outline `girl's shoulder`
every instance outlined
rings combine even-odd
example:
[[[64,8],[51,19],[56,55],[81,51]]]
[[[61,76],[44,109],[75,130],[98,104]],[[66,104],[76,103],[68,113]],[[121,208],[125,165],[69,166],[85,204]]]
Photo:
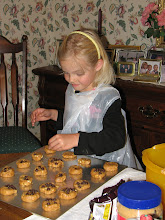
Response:
[[[114,87],[110,85],[105,85],[107,86],[101,86],[99,90],[98,88],[98,94],[102,94],[107,95],[105,94],[109,95],[113,95],[111,94],[116,95],[118,96],[119,95],[120,97],[120,94],[118,90]]]
[[[120,94],[118,90],[112,86],[104,86],[99,89],[99,90],[96,98],[100,100],[104,100],[103,99],[106,101],[119,99],[120,98]]]

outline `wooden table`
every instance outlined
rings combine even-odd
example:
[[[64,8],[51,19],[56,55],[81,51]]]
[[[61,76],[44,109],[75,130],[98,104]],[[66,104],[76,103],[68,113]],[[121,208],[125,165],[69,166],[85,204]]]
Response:
[[[22,157],[23,157],[29,153],[27,152],[22,152],[20,153],[14,153],[4,154],[0,154],[0,167],[3,167],[12,162]]]
[[[30,212],[24,210],[11,205],[4,202],[0,201],[0,219],[5,220],[22,220],[32,215]]]
[[[26,211],[11,205],[4,202],[0,201],[0,219],[7,220],[21,220],[26,218],[33,214],[29,213],[31,212]],[[0,154],[0,167],[3,167],[12,162],[18,159],[23,157],[28,154],[27,152],[23,152],[21,153],[16,153],[4,154]]]

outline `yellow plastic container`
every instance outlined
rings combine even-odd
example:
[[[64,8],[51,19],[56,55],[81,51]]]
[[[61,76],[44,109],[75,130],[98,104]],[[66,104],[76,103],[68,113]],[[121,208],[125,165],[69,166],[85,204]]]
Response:
[[[161,188],[162,194],[163,213],[164,220],[165,218],[165,143],[157,145],[156,145],[151,148],[147,149],[142,152],[142,160],[144,164],[146,167],[146,180],[153,183],[157,185]]]

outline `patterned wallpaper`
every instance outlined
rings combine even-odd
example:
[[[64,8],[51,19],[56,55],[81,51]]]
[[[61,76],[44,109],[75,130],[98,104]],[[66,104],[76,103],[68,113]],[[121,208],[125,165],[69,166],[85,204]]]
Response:
[[[40,0],[0,0],[0,35],[7,37],[10,41],[15,42],[20,41],[23,34],[28,35],[28,128],[38,137],[40,137],[39,128],[39,124],[33,128],[31,127],[30,118],[31,113],[38,105],[39,94],[37,89],[38,77],[32,73],[32,69],[35,68],[52,64],[55,64],[57,43],[57,39],[61,39],[66,35],[72,31],[78,29],[82,26],[88,28],[97,29],[98,25],[98,12],[101,7],[102,13],[102,32],[106,37],[110,44],[118,44],[135,45],[142,46],[144,50],[151,47],[155,44],[155,40],[151,38],[147,39],[144,35],[145,27],[141,24],[140,20],[143,9],[149,3],[154,1],[152,0],[89,0]],[[9,121],[10,126],[13,123],[12,114]],[[2,115],[0,115],[0,125],[2,125]]]

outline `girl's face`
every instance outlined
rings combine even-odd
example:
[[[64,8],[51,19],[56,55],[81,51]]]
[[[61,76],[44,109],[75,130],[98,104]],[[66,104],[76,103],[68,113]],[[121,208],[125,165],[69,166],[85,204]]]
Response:
[[[145,62],[144,67],[144,69],[147,69],[148,66]]]
[[[93,67],[89,66],[85,59],[79,59],[72,56],[69,57],[69,58],[60,61],[61,67],[64,72],[64,76],[66,81],[71,84],[76,91],[84,92],[85,91],[89,91],[93,89],[94,89],[93,83],[96,75],[97,71],[100,70],[99,65],[98,66],[99,60],[95,67]]]
[[[154,70],[157,71],[158,70],[158,66],[156,65],[154,65]]]

